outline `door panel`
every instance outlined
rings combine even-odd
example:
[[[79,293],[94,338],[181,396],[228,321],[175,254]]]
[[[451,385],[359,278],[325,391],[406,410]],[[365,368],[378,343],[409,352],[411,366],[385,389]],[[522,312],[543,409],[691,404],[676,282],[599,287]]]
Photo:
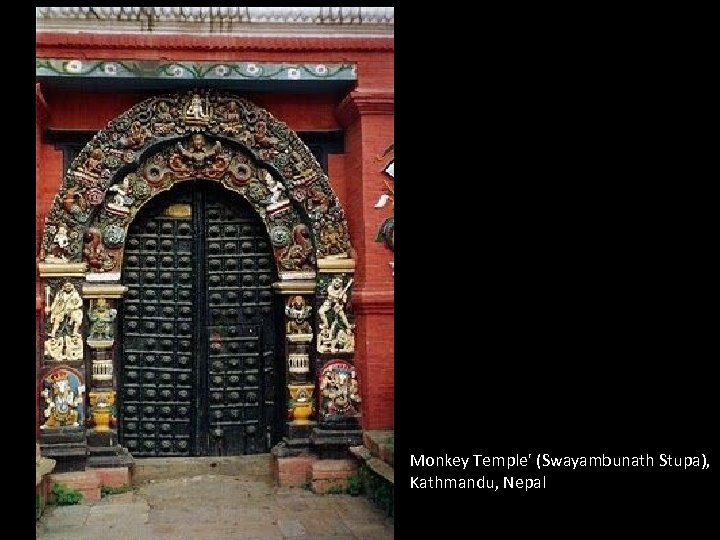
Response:
[[[273,403],[264,404],[264,384],[273,382],[273,371],[268,372],[263,369],[263,351],[272,354],[273,339],[265,340],[264,336],[274,333],[271,289],[273,260],[263,224],[252,214],[242,213],[238,207],[229,206],[223,199],[223,192],[207,192],[205,224],[207,252],[208,328],[209,367],[209,417],[210,443],[208,451],[211,455],[232,455],[257,453],[268,450],[266,433],[273,420]]]
[[[123,311],[123,328],[120,378],[119,429],[121,442],[134,456],[237,455],[270,451],[275,415],[274,394],[278,386],[275,378],[274,331],[271,285],[275,276],[271,248],[263,225],[245,201],[209,182],[185,182],[149,202],[135,218],[128,231],[122,281],[128,288]]]

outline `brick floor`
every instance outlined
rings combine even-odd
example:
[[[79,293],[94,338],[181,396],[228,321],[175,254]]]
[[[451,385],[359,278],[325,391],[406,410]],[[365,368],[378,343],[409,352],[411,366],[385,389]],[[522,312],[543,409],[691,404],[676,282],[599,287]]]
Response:
[[[319,495],[300,488],[274,487],[270,479],[262,481],[245,477],[203,474],[188,478],[159,480],[136,487],[132,493],[114,495],[84,505],[48,508],[36,527],[36,540],[96,540],[100,539],[127,540],[257,540],[384,539],[394,539],[394,522],[364,497],[352,497],[348,495]]]

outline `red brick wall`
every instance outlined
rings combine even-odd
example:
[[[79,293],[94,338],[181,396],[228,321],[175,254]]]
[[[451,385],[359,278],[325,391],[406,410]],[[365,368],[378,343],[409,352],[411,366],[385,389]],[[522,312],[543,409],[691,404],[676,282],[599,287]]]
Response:
[[[393,278],[389,263],[394,256],[383,244],[374,241],[380,224],[391,212],[390,208],[375,209],[374,205],[384,188],[383,162],[375,159],[394,139],[393,115],[368,115],[346,129],[346,154],[330,156],[328,164],[331,185],[346,211],[352,241],[358,255],[353,301],[357,314],[356,361],[363,392],[363,425],[367,430],[393,427],[393,397],[394,327],[392,302]],[[144,36],[140,39],[124,36],[67,35],[39,34],[35,51],[38,57],[190,60],[205,61],[273,61],[293,63],[353,62],[357,64],[358,89],[394,90],[394,68],[392,40],[261,38],[248,39],[211,36],[200,38],[185,36]],[[44,123],[44,128],[100,130],[112,119],[149,95],[55,91],[43,89],[48,115]],[[336,108],[345,95],[278,94],[255,94],[247,94],[248,99],[265,108],[295,131],[329,130],[342,129],[336,117]],[[44,219],[63,178],[62,153],[39,140],[39,130],[36,137],[37,219],[37,236],[42,234]]]

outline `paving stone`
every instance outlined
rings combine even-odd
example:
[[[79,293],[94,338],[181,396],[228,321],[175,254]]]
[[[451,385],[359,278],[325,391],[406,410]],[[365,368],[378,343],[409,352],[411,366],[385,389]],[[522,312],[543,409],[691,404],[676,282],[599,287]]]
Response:
[[[341,539],[364,540],[393,538],[394,522],[365,498],[346,495],[317,495],[302,489],[275,488],[269,481],[249,481],[245,478],[211,474],[195,474],[187,478],[158,479],[155,483],[147,483],[132,492],[111,496],[92,504],[49,508],[36,526],[36,540],[285,540],[294,538],[308,540]]]

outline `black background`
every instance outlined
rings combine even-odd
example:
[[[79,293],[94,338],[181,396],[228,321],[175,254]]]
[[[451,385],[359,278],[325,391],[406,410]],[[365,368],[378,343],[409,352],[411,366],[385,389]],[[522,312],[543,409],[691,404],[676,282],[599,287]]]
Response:
[[[712,270],[712,181],[707,159],[713,155],[699,58],[701,30],[687,40],[682,14],[670,24],[648,13],[484,13],[463,24],[456,20],[444,30],[408,24],[405,10],[396,9],[396,223],[395,474],[396,532],[435,522],[446,524],[448,536],[496,525],[511,534],[520,529],[580,534],[603,529],[618,532],[662,530],[677,524],[686,532],[709,523],[713,462],[711,440],[717,422],[711,333],[715,292]],[[655,467],[539,471],[533,466],[515,471],[410,467],[410,455],[449,456],[539,454],[556,456],[654,456]],[[502,481],[503,476],[547,477],[547,489],[530,491],[411,490],[410,477],[483,477]],[[659,467],[659,455],[707,456],[712,468],[702,471]],[[417,47],[423,36],[434,35],[426,47]]]

